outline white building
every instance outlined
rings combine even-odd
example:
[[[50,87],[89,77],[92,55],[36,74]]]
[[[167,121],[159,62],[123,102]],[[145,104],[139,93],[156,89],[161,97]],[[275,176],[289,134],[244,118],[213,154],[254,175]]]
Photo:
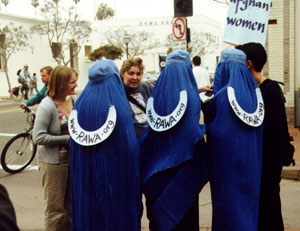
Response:
[[[77,58],[79,75],[78,86],[78,90],[82,90],[85,86],[88,80],[88,69],[92,63],[87,57],[91,51],[101,46],[106,45],[102,35],[107,30],[114,30],[119,28],[123,28],[138,31],[145,31],[153,34],[153,37],[161,42],[165,41],[168,35],[172,33],[172,17],[164,17],[162,18],[134,19],[123,20],[111,19],[113,20],[95,21],[92,22],[93,31],[87,43],[82,48]],[[48,65],[53,66],[57,65],[52,56],[46,36],[42,36],[35,34],[30,34],[29,42],[32,46],[25,51],[21,51],[12,55],[9,60],[8,65],[8,72],[12,86],[18,86],[16,71],[28,63],[31,74],[36,72],[39,77],[39,71],[41,67]],[[203,35],[221,44],[223,32],[223,23],[203,15],[197,15],[192,17],[188,17],[188,26],[192,31],[203,32]],[[146,50],[142,56],[145,66],[145,72],[158,73],[160,69],[159,66],[159,55],[166,55],[168,47],[157,47],[150,50]],[[0,13],[0,27],[12,22],[17,25],[22,25],[28,29],[33,25],[39,22],[39,20],[31,18],[8,14]],[[202,57],[202,65],[210,71],[214,71],[220,54],[221,45],[214,52]],[[8,86],[5,75],[0,62],[0,96],[8,96]],[[125,57],[121,60],[116,60],[117,67],[120,67]],[[38,88],[42,87],[43,83],[39,79]]]

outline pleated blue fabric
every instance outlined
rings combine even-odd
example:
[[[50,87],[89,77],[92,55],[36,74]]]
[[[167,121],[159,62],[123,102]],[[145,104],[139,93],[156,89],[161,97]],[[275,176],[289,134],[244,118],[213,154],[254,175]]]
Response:
[[[196,199],[201,189],[208,180],[202,165],[204,165],[200,155],[205,149],[203,138],[205,131],[205,127],[199,125],[200,113],[201,104],[195,79],[192,72],[192,67],[189,54],[185,51],[177,51],[170,54],[167,58],[165,67],[160,75],[152,93],[154,100],[154,108],[157,113],[162,116],[168,115],[174,110],[178,103],[181,89],[187,91],[188,99],[185,114],[177,124],[169,130],[162,132],[157,132],[148,127],[144,134],[140,138],[140,143],[142,163],[142,186],[147,202],[147,215],[154,227],[158,230],[171,230],[177,225],[184,215],[187,210]]]
[[[88,71],[89,77],[89,81],[75,104],[73,110],[78,110],[78,121],[82,128],[88,131],[92,131],[97,129],[103,125],[107,118],[109,106],[114,104],[117,114],[117,118],[114,130],[110,136],[103,142],[93,146],[81,146],[71,139],[71,165],[72,187],[72,224],[73,230],[92,231],[96,230],[115,231],[126,231],[130,230],[135,231],[140,230],[140,208],[139,153],[139,148],[133,125],[131,114],[127,100],[117,67],[113,61],[109,60],[102,60],[93,64]]]
[[[243,122],[234,112],[228,100],[227,89],[229,86],[233,88],[238,103],[245,112],[250,113],[254,112],[258,105],[257,98],[255,91],[257,85],[254,79],[246,67],[246,56],[242,51],[234,49],[222,51],[220,62],[217,67],[214,82],[214,92],[215,96],[208,106],[206,116],[208,121],[207,128],[207,136],[211,190],[213,210],[212,228],[216,231],[220,230],[233,231],[253,231],[257,230],[258,213],[259,195],[261,172],[262,136],[262,126],[256,127],[250,126]]]

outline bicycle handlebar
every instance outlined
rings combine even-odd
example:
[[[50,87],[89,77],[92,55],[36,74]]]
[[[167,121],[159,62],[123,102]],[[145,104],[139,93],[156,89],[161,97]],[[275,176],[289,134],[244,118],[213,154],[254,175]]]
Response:
[[[25,107],[24,108],[24,113],[25,113],[29,114],[27,116],[26,122],[27,120],[27,122],[31,127],[30,129],[34,128],[33,127],[33,126],[35,119],[35,113],[27,106]]]
[[[24,109],[24,113],[31,113],[32,112],[30,108],[27,106],[25,106]]]

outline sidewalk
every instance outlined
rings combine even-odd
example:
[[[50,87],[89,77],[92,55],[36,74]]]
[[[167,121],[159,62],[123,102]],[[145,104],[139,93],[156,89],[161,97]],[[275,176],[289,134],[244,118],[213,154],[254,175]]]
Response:
[[[0,178],[0,181],[7,189],[16,211],[18,225],[22,231],[33,231],[44,230],[44,219],[43,214],[44,210],[43,191],[39,172],[35,170],[27,170],[18,174],[11,175],[7,174]],[[282,210],[285,227],[285,231],[300,231],[300,216],[299,212],[300,208],[300,181],[289,180],[283,179],[281,183],[281,192]],[[199,194],[199,217],[200,231],[211,231],[212,208],[209,183],[207,184]],[[148,222],[144,211],[142,219],[142,231],[149,231]]]
[[[282,173],[282,178],[287,179],[298,180],[299,182],[300,178],[300,133],[299,128],[289,127],[289,131],[291,136],[293,136],[294,141],[292,143],[294,144],[295,148],[294,158],[296,163],[296,165],[294,166],[284,167]]]

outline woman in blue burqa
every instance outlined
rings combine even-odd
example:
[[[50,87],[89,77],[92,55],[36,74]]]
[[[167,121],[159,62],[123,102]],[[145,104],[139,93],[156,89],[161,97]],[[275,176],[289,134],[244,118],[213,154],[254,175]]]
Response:
[[[139,149],[130,111],[119,72],[114,62],[110,60],[101,60],[92,65],[88,71],[89,81],[81,94],[74,107],[69,119],[69,129],[72,137],[71,142],[71,165],[72,187],[72,222],[73,230],[79,230],[92,231],[96,230],[119,231],[136,231],[140,230],[140,194],[139,189],[140,185],[139,176]]]
[[[166,65],[158,79],[152,93],[152,97],[148,100],[146,113],[149,126],[143,135],[140,139],[140,143],[142,163],[142,190],[146,198],[147,215],[149,220],[149,226],[151,231],[187,230],[192,231],[199,231],[198,194],[207,181],[206,172],[204,169],[205,165],[201,154],[204,150],[204,137],[205,128],[199,124],[201,104],[195,79],[193,75],[191,61],[189,53],[185,51],[177,51],[171,53],[167,58]]]
[[[216,69],[213,88],[215,96],[209,103],[205,116],[207,127],[207,137],[212,205],[213,209],[212,230],[241,231],[253,231],[257,230],[258,215],[259,193],[261,173],[262,147],[262,124],[264,116],[264,106],[260,90],[257,86],[256,82],[246,67],[246,56],[242,51],[234,49],[230,49],[222,52],[220,62]]]

